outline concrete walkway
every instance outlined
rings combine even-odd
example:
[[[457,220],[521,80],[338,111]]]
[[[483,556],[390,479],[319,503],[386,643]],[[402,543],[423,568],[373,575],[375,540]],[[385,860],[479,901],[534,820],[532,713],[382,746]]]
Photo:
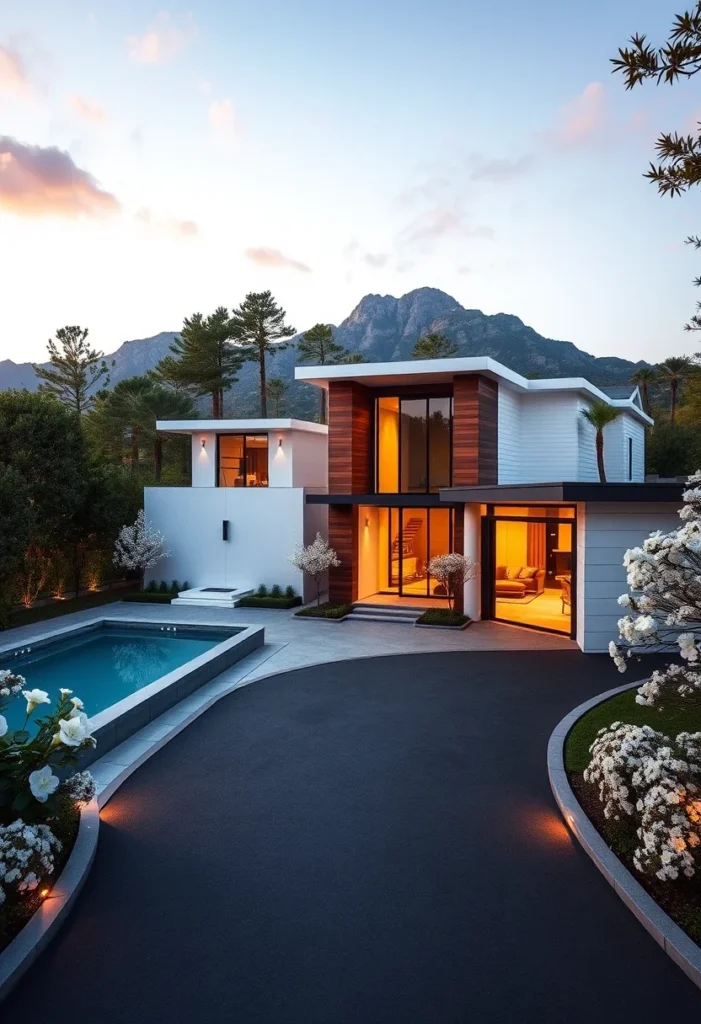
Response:
[[[512,653],[451,652],[348,661],[278,675],[227,695],[133,774],[105,809],[98,858],[72,918],[2,1008],[7,1019],[82,1024],[150,1024],[154,1021],[254,1024],[573,1024],[656,1023],[673,1009],[674,1019],[695,1020],[701,1010],[701,995],[648,936],[567,833],[553,803],[544,766],[548,734],[568,709],[619,680],[608,658],[565,651]]]

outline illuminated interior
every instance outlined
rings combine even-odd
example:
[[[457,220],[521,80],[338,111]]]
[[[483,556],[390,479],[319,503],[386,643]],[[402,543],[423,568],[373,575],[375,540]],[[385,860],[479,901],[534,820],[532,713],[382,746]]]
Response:
[[[495,514],[510,516],[509,520],[494,520],[494,613],[496,619],[563,633],[570,635],[572,626],[573,576],[573,509],[553,507],[536,509],[509,507],[496,507]]]
[[[257,435],[230,434],[218,436],[218,485],[222,487],[267,487],[269,482],[268,477],[268,438],[267,434]]]
[[[449,553],[452,549],[452,529],[451,510],[443,508],[418,508],[402,509],[360,505],[358,509],[358,599],[363,600],[376,595],[393,595],[399,598],[445,599],[439,583],[428,575],[428,564],[433,555]]]
[[[376,432],[377,458],[376,487],[378,493],[435,493],[442,487],[451,486],[452,399],[448,396],[413,398],[381,397],[376,400]]]

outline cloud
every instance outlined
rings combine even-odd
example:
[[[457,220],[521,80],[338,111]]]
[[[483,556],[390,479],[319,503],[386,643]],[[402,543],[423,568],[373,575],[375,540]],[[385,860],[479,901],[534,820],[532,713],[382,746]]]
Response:
[[[416,218],[398,234],[398,241],[400,245],[408,246],[435,241],[452,236],[490,239],[494,237],[494,232],[492,228],[484,225],[471,225],[465,212],[457,204],[451,208],[447,207],[435,207]]]
[[[176,57],[197,34],[197,30],[191,15],[186,16],[180,20],[180,24],[175,23],[168,12],[161,10],[144,34],[127,37],[127,47],[131,59],[138,63],[151,65],[164,64]]]
[[[221,100],[214,100],[210,105],[208,111],[208,119],[210,124],[218,136],[223,139],[230,139],[233,137],[238,124],[231,99],[226,98]]]
[[[607,106],[603,84],[595,81],[588,84],[580,95],[563,107],[557,117],[558,124],[554,134],[555,143],[565,147],[576,147],[587,143],[605,127],[607,116]]]
[[[375,253],[367,252],[359,258],[364,262],[370,266],[377,269],[385,267],[391,258],[391,254],[387,253]]]
[[[249,248],[245,250],[245,254],[246,258],[257,265],[276,268],[287,268],[310,274],[311,270],[309,266],[299,261],[286,257],[279,250],[263,247],[258,248]]]
[[[199,228],[196,222],[192,220],[182,220],[174,218],[165,218],[157,216],[148,207],[140,207],[134,215],[135,220],[144,225],[158,231],[191,239],[199,234]]]
[[[7,136],[0,136],[0,208],[20,216],[59,216],[73,218],[80,216],[96,216],[118,212],[120,205],[115,196],[101,189],[91,173],[76,166],[70,154],[57,148],[27,145]]]
[[[534,157],[527,153],[514,159],[506,158],[487,158],[479,154],[471,154],[468,159],[468,165],[471,169],[469,176],[471,181],[476,182],[499,183],[511,181],[524,176],[532,170],[534,163]]]
[[[87,121],[99,125],[105,125],[109,120],[105,111],[100,105],[89,101],[77,94],[74,94],[68,97],[68,103],[77,114]]]
[[[451,182],[448,178],[440,176],[433,176],[420,183],[409,187],[404,190],[397,196],[396,201],[399,205],[408,206],[427,201],[434,202],[442,195],[451,188]]]
[[[0,44],[0,92],[5,92],[16,95],[28,95],[33,89],[22,57],[18,50],[10,45],[4,46]]]

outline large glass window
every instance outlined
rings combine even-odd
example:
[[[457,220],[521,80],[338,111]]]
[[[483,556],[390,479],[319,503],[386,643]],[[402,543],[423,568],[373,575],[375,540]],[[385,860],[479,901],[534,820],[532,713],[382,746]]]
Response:
[[[376,410],[376,493],[422,493],[435,492],[451,484],[452,436],[452,399],[447,396],[428,398],[381,397],[377,399]]]
[[[218,485],[224,487],[267,487],[269,482],[268,477],[268,438],[267,434],[257,435],[232,434],[234,435],[218,435]]]

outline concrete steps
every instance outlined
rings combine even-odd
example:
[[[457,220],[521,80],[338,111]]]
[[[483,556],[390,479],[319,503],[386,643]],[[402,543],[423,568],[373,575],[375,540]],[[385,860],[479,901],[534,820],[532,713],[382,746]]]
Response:
[[[389,605],[383,603],[359,602],[353,605],[353,609],[347,621],[381,622],[399,625],[413,626],[417,619],[427,608],[412,606]]]

